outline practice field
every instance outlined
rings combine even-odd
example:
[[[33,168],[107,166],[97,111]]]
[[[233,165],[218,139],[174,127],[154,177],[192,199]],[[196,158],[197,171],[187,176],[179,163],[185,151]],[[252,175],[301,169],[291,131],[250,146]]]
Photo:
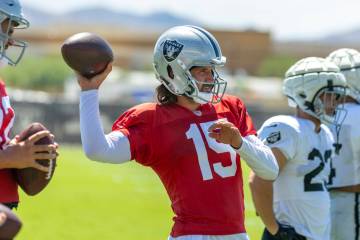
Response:
[[[87,160],[79,147],[64,147],[60,148],[60,157],[54,178],[48,187],[38,196],[31,197],[21,194],[21,203],[17,213],[25,224],[16,240],[115,240],[121,239],[128,240],[165,240],[170,232],[172,221],[172,215],[170,203],[160,181],[150,168],[144,167],[134,162],[120,165],[102,164]],[[246,220],[247,229],[252,240],[259,240],[263,227],[259,218],[255,214],[247,184],[247,177],[248,169],[244,167],[245,172]]]

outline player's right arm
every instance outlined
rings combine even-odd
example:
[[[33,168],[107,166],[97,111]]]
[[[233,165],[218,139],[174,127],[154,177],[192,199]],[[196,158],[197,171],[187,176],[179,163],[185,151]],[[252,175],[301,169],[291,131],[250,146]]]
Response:
[[[110,63],[106,70],[102,73],[93,77],[91,80],[87,79],[78,74],[77,77],[79,85],[81,89],[79,111],[80,109],[80,123],[81,139],[84,152],[88,158],[95,161],[113,163],[122,163],[131,160],[130,146],[128,138],[119,131],[113,131],[106,135],[105,134],[100,119],[99,104],[98,89],[111,71],[112,67]]]

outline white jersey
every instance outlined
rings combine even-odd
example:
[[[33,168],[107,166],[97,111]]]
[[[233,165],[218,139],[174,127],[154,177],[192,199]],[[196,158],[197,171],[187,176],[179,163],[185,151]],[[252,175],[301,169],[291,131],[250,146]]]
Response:
[[[332,164],[332,173],[328,184],[329,188],[348,186],[360,184],[360,123],[359,125],[360,117],[360,105],[355,103],[347,103],[343,105],[347,112],[346,118],[342,124],[339,136],[339,140],[340,148],[339,154],[335,154]],[[336,133],[334,128],[330,126],[330,127],[336,139]]]
[[[267,145],[272,148],[280,149],[282,153],[286,156],[287,161],[273,185],[274,193],[274,211],[276,218],[279,222],[288,224],[294,227],[298,233],[306,237],[310,240],[328,240],[330,237],[330,202],[329,194],[326,188],[326,183],[329,177],[331,159],[333,155],[333,138],[331,132],[327,126],[321,124],[321,129],[319,133],[315,133],[315,125],[312,121],[291,116],[277,116],[267,120],[263,125],[259,132],[259,137]]]
[[[331,240],[360,240],[360,229],[359,225],[360,221],[360,193],[345,192],[339,191],[330,191],[331,203],[331,219],[332,223],[331,228]]]

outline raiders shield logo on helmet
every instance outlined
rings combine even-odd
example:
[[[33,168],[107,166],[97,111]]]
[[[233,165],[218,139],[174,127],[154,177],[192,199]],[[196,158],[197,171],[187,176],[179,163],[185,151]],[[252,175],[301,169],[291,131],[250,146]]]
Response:
[[[178,54],[179,55],[183,48],[183,45],[179,43],[175,40],[166,40],[164,43],[163,50],[163,54],[165,58],[168,62],[170,62],[177,58]]]

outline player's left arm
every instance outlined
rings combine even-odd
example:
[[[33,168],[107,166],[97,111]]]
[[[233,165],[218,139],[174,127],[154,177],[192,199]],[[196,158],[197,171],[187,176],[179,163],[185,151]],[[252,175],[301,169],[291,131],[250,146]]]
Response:
[[[242,137],[239,130],[233,123],[223,120],[221,120],[213,124],[209,129],[209,136],[221,143],[230,144],[255,173],[259,177],[266,180],[274,180],[278,175],[279,171],[279,167],[275,158],[270,148],[262,143],[255,135],[249,135],[245,137]]]

